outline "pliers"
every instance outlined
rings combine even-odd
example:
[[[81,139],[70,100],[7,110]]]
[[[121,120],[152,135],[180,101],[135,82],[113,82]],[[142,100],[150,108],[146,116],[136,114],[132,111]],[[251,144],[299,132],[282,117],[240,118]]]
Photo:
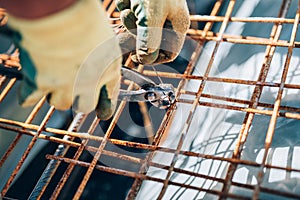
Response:
[[[131,91],[125,90],[120,90],[120,92],[118,98],[119,100],[123,100],[131,102],[137,102],[141,101],[145,102],[149,102],[156,107],[160,108],[161,109],[165,109],[171,106],[175,101],[175,93],[174,88],[172,84],[164,84],[166,83],[157,84],[150,79],[135,71],[123,66],[121,69],[123,78],[133,81],[135,83],[140,86],[140,89]]]

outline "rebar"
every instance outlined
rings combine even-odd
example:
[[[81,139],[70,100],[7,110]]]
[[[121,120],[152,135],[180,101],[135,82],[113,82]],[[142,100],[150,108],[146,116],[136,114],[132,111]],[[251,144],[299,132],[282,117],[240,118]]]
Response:
[[[106,122],[98,120],[93,113],[86,115],[81,115],[74,118],[68,129],[48,127],[48,121],[53,118],[54,107],[50,107],[39,124],[33,123],[43,107],[46,103],[46,97],[42,98],[38,104],[31,110],[25,121],[6,118],[0,114],[0,129],[16,135],[3,155],[0,162],[2,168],[25,135],[31,137],[30,143],[25,147],[21,157],[1,192],[0,198],[8,198],[9,189],[13,187],[12,183],[21,172],[21,168],[38,140],[44,140],[57,145],[57,152],[44,154],[44,159],[49,162],[28,199],[43,199],[52,182],[56,185],[51,191],[50,199],[58,199],[66,187],[75,180],[71,175],[77,175],[76,168],[84,169],[84,174],[76,178],[76,190],[72,199],[80,199],[87,190],[93,174],[99,171],[126,177],[133,182],[128,190],[127,199],[136,199],[141,191],[143,183],[154,182],[161,186],[156,199],[170,198],[167,191],[171,186],[183,191],[190,190],[197,193],[203,193],[211,195],[219,199],[260,199],[262,194],[269,194],[279,198],[300,199],[300,194],[296,192],[280,190],[264,185],[268,170],[276,170],[287,173],[300,173],[300,166],[294,166],[290,159],[285,166],[269,163],[270,154],[274,153],[272,147],[278,120],[288,121],[293,120],[300,123],[300,106],[282,104],[284,92],[288,90],[296,93],[300,93],[300,84],[299,80],[288,82],[288,75],[292,59],[297,56],[293,51],[299,50],[300,44],[296,37],[298,33],[300,13],[300,0],[296,13],[290,13],[290,7],[292,0],[283,0],[277,17],[270,16],[262,17],[258,16],[244,17],[234,16],[234,10],[240,0],[216,0],[209,15],[194,14],[190,16],[191,21],[198,23],[205,23],[202,30],[194,26],[189,29],[186,40],[196,42],[182,73],[134,64],[129,57],[124,64],[153,79],[163,79],[176,82],[176,101],[164,114],[160,124],[153,124],[151,113],[148,104],[141,102],[137,104],[139,108],[141,125],[147,142],[135,141],[120,137],[114,139],[115,135],[121,136],[124,132],[118,126],[129,105],[124,101],[120,102],[112,119]],[[184,149],[183,145],[187,138],[198,108],[215,109],[235,112],[243,115],[237,135],[216,136],[213,140],[201,143],[202,147],[208,146],[216,142],[231,140],[232,151],[228,149],[219,154],[204,153],[193,149]],[[258,74],[256,78],[250,77],[244,78],[215,76],[211,73],[220,51],[222,44],[258,46],[264,48],[264,59],[259,63]],[[263,141],[263,151],[261,160],[243,158],[247,142],[251,136],[251,128],[255,127],[254,118],[260,116],[268,118],[267,131],[261,134]],[[235,35],[227,31],[228,26],[235,23],[271,25],[272,29],[269,35],[265,37],[252,35]],[[200,170],[195,170],[177,165],[179,158],[190,159],[196,159],[200,162],[218,162],[227,166],[223,169],[220,165],[216,167],[217,171],[223,170],[223,177],[216,174],[209,174]],[[249,99],[205,90],[208,84],[224,84],[244,87],[250,90]],[[187,118],[181,121],[174,122],[183,124],[178,136],[178,141],[172,148],[163,144],[168,137],[180,105],[188,106]],[[267,79],[272,67],[271,63],[278,48],[286,50],[286,56],[278,80]],[[0,105],[6,100],[16,84],[18,79],[1,76],[0,81]],[[237,170],[242,167],[255,169],[256,184],[242,183],[234,179]],[[113,0],[103,0],[102,4],[113,24],[118,28],[120,15]],[[194,75],[196,66],[208,43],[212,44],[212,50],[208,56],[208,63],[203,68],[203,75]],[[98,162],[107,157],[129,165],[133,168],[124,169],[120,166],[110,166]],[[208,187],[202,184],[195,185],[188,181],[174,179],[172,175],[181,175],[192,179],[207,181]],[[261,99],[265,89],[276,89],[274,100],[266,102]],[[110,145],[120,148],[127,148],[134,152],[143,151],[143,154],[134,154],[109,148]],[[171,159],[169,164],[155,160],[157,154],[165,155]],[[0,25],[4,25],[8,19],[4,9],[0,9]],[[123,81],[121,85],[129,90],[135,89],[136,85],[128,81]],[[164,173],[165,177],[158,177],[150,173],[152,167]],[[286,25],[291,27],[289,38],[285,39],[282,35]],[[98,130],[101,123],[106,124],[107,128],[103,130],[103,135],[98,135]],[[186,85],[192,81],[197,82],[197,88],[189,89]],[[234,188],[250,191],[250,194],[235,193]],[[67,165],[59,175],[57,169],[63,163]],[[83,156],[86,152],[92,155],[92,159],[87,159]],[[71,156],[67,154],[71,146],[74,152]],[[128,129],[128,135],[135,134],[134,130]],[[1,63],[9,55],[2,54]],[[56,174],[60,176],[58,182],[53,178]],[[217,23],[221,26],[217,29],[213,26]],[[220,188],[213,187],[216,183]],[[176,198],[177,193],[170,197]],[[19,61],[16,57],[14,61]]]

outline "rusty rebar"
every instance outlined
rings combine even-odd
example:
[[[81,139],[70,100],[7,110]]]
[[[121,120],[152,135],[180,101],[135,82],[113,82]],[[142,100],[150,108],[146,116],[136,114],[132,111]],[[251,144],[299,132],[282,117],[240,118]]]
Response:
[[[22,133],[18,133],[17,135],[12,142],[5,153],[4,154],[0,161],[0,167],[1,167],[9,156],[16,146],[20,140],[22,136]],[[46,97],[43,97],[36,105],[31,112],[27,118],[25,122],[25,124],[30,124],[36,115],[37,113],[41,108],[44,104],[46,100]]]
[[[1,192],[1,196],[4,197],[9,188],[17,174],[21,168],[28,155],[32,149],[36,142],[38,138],[39,134],[41,134],[41,133],[49,120],[54,111],[55,110],[53,106],[51,106],[48,111],[46,115],[40,125],[36,133],[29,144],[28,144],[27,148],[23,154],[17,165],[5,185]]]
[[[294,19],[285,16],[290,1],[284,0],[278,17],[239,17],[231,16],[234,0],[231,0],[227,8],[226,16],[218,16],[219,9],[226,4],[221,0],[216,0],[210,16],[191,15],[190,20],[197,22],[207,22],[203,30],[189,29],[188,35],[198,43],[183,74],[158,71],[143,70],[143,66],[139,66],[140,72],[148,76],[157,76],[180,80],[176,94],[176,104],[188,104],[192,105],[185,127],[181,132],[181,137],[177,148],[168,148],[161,145],[163,139],[168,133],[176,112],[175,104],[167,111],[157,132],[153,129],[145,103],[140,103],[140,110],[143,116],[144,126],[151,144],[146,144],[110,138],[110,136],[115,127],[124,108],[125,102],[121,103],[104,137],[92,135],[100,122],[96,118],[90,123],[88,132],[78,132],[78,130],[62,130],[45,126],[53,111],[52,106],[43,122],[39,124],[32,124],[32,120],[37,114],[45,99],[33,109],[25,122],[21,122],[0,117],[0,128],[18,133],[15,139],[11,144],[0,161],[0,167],[4,163],[23,135],[29,135],[33,137],[31,142],[1,193],[2,198],[6,193],[8,188],[37,139],[47,140],[53,143],[61,144],[67,147],[73,147],[78,150],[72,158],[67,158],[63,155],[47,155],[47,159],[60,162],[65,162],[69,164],[52,195],[51,199],[57,199],[66,182],[70,179],[70,175],[76,165],[88,169],[73,199],[79,199],[93,171],[98,170],[129,177],[135,180],[126,199],[134,199],[138,192],[143,181],[148,180],[164,185],[158,198],[162,200],[169,185],[203,192],[214,195],[222,199],[230,198],[235,199],[252,199],[235,193],[230,190],[233,186],[253,191],[255,195],[251,198],[257,199],[262,192],[288,198],[300,199],[299,194],[262,187],[262,181],[264,176],[263,169],[275,169],[290,172],[300,173],[300,169],[289,164],[285,167],[270,164],[266,158],[272,143],[277,118],[300,120],[300,106],[281,106],[282,93],[284,89],[300,90],[300,83],[285,83],[292,56],[292,50],[300,47],[300,42],[295,40],[299,19],[299,7]],[[195,110],[198,106],[230,110],[244,113],[245,117],[236,143],[234,152],[231,157],[226,157],[199,153],[191,151],[182,151],[183,136],[188,132]],[[236,78],[210,77],[210,72],[218,47],[222,43],[261,45],[266,46],[265,57],[258,80],[247,80]],[[265,115],[271,118],[265,140],[265,150],[261,164],[253,160],[244,160],[240,157],[255,115]],[[199,171],[191,171],[174,166],[178,155],[190,158],[195,157],[199,159],[226,162],[229,166],[225,179],[207,175]],[[266,38],[244,35],[231,35],[224,32],[229,22],[258,23],[263,26],[268,23],[274,24],[270,37]],[[254,88],[251,99],[234,98],[225,95],[205,93],[203,90],[207,82],[211,82],[231,84],[238,84]],[[276,47],[288,48],[288,52],[280,82],[265,81]],[[210,56],[210,61],[203,76],[191,75],[202,49],[203,43],[214,40],[216,44],[213,52]],[[220,183],[224,187],[220,190],[210,189],[205,189],[200,186],[193,186],[186,183],[181,183],[171,180],[171,173],[180,174]],[[257,185],[239,183],[232,180],[238,166],[252,167],[259,170]],[[97,165],[97,161],[103,155],[109,156],[122,161],[127,161],[139,167],[139,171],[135,172]],[[149,152],[144,159],[111,151],[105,150],[107,143],[135,149],[143,149]],[[1,87],[0,102],[5,98],[15,84],[17,79],[9,79],[5,77],[0,77]],[[266,103],[259,101],[264,87],[277,88],[277,96],[274,103]],[[173,158],[171,165],[166,165],[152,161],[156,152],[172,154]],[[118,18],[120,13],[116,11],[115,3],[111,0],[105,0],[101,3],[107,11],[108,16]],[[155,167],[168,173],[166,179],[152,177],[146,174],[149,167]],[[289,41],[279,38],[285,24],[294,25]],[[184,90],[184,86],[190,79],[201,83],[197,92]],[[91,163],[78,158],[85,151],[96,153]],[[212,25],[216,22],[222,22],[221,30],[215,32],[211,31]],[[81,143],[59,138],[60,136],[82,139]],[[99,147],[90,146],[87,141],[99,141]],[[219,100],[213,104],[211,100]],[[185,100],[184,96],[191,97]],[[215,139],[222,140],[221,136]],[[127,64],[133,66],[132,62]],[[44,193],[38,192],[40,196]],[[117,20],[111,23],[118,23]],[[46,133],[54,134],[50,136]],[[0,16],[2,11],[0,8]]]
[[[52,194],[50,199],[53,200],[57,199],[62,189],[69,178],[71,174],[74,169],[75,165],[71,163],[70,163],[64,173]],[[88,141],[88,139],[86,138],[82,140],[81,144],[79,144],[78,148],[73,158],[73,159],[78,160],[79,158],[82,154],[86,145],[87,145]],[[96,128],[99,122],[99,119],[95,118],[94,119],[94,120],[90,126],[88,132],[89,135],[92,135]]]
[[[254,190],[253,197],[253,199],[259,199],[260,188],[263,181],[264,173],[264,167],[267,161],[267,156],[271,146],[274,135],[276,125],[280,106],[284,89],[284,85],[286,81],[292,55],[297,32],[299,24],[300,10],[300,1],[298,1],[298,6],[297,11],[294,22],[292,32],[290,38],[290,43],[286,57],[281,78],[281,81],[278,93],[276,99],[274,103],[273,113],[272,113],[265,139],[265,151],[261,162],[260,171],[258,172],[257,179],[257,184]]]
[[[33,200],[38,199],[42,199],[41,198],[50,182],[60,164],[61,163],[56,161],[58,160],[50,160],[43,173],[34,188],[28,199],[32,199]],[[74,118],[68,129],[68,131],[77,131],[84,120],[86,115],[82,113],[78,113]],[[57,156],[65,156],[70,146],[63,144],[59,144],[55,152],[56,157]],[[73,141],[74,138],[67,135],[65,135],[62,140],[67,141]]]
[[[138,178],[142,180],[147,180],[154,181],[159,183],[163,183],[165,179],[161,179],[126,170],[117,169],[117,168],[103,166],[99,164],[95,166],[95,169],[102,171],[119,175],[126,176],[133,178]],[[189,171],[177,168],[174,168],[174,172],[205,179],[210,180],[216,181],[222,183],[226,180],[219,178]],[[59,161],[63,161],[67,163],[84,167],[89,167],[90,163],[82,161],[75,159],[70,159],[62,156],[46,155],[47,159],[54,159]],[[200,191],[205,191],[208,193],[221,195],[220,191],[209,190],[198,187],[194,187],[186,184],[170,181],[170,185],[173,185],[183,187]],[[263,187],[260,189],[264,192],[275,194],[285,197],[298,198],[300,197],[300,195],[294,194]],[[254,190],[255,186],[254,185],[238,183],[233,181],[233,185],[242,188]],[[151,166],[158,167],[158,168],[167,170],[169,167],[165,165],[150,162]],[[228,197],[240,199],[244,198],[249,199],[249,198],[232,194],[228,194],[227,198]],[[138,161],[141,162],[141,160]]]
[[[223,21],[219,31],[220,34],[215,45],[213,49],[213,51],[208,64],[205,71],[204,75],[204,79],[201,83],[198,89],[197,94],[193,102],[192,107],[189,112],[187,120],[181,132],[180,138],[177,147],[176,151],[173,157],[172,162],[168,171],[168,173],[165,179],[163,187],[158,197],[158,199],[162,199],[167,189],[170,179],[172,173],[178,157],[180,151],[189,129],[197,107],[203,91],[206,84],[206,77],[208,77],[213,65],[214,60],[222,40],[223,35],[225,31],[229,21],[228,21],[233,9],[235,2],[235,0],[230,0],[228,7],[226,12],[224,21]]]
[[[242,150],[246,141],[253,120],[256,113],[246,113],[241,130],[240,130],[238,139],[232,156],[234,158],[240,158]],[[265,56],[261,70],[258,79],[259,82],[265,82],[267,75],[269,71],[271,62],[276,48],[275,46],[268,45],[265,52]],[[227,171],[226,178],[226,184],[224,184],[222,190],[225,195],[228,193],[231,186],[232,179],[237,167],[237,164],[231,164]],[[263,86],[256,86],[251,97],[251,103],[248,108],[252,108],[256,109],[258,105],[258,102],[262,94]],[[270,36],[270,40],[278,41],[282,30],[283,25],[281,24],[275,23],[272,29]],[[278,16],[283,18],[287,15],[287,11],[290,4],[290,0],[283,0]],[[224,198],[221,195],[220,199]]]
[[[270,17],[231,17],[227,20],[229,20],[229,22],[243,22],[262,23],[286,23],[293,24],[295,21],[295,19],[282,18]],[[223,16],[218,16],[200,15],[191,15],[190,18],[190,20],[195,21],[200,21],[204,22],[208,21],[213,22],[221,22],[223,21],[225,17]]]

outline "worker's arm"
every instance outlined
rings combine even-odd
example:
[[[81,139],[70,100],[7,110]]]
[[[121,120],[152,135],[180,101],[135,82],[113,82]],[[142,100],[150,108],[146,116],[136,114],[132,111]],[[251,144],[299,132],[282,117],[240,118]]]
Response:
[[[49,94],[49,103],[53,105],[58,109],[69,109],[76,98],[76,110],[87,113],[94,110],[97,106],[98,116],[103,119],[109,118],[112,114],[116,104],[119,87],[120,78],[121,54],[120,48],[103,9],[99,1],[95,0],[85,0],[81,1],[69,0],[43,0],[39,1],[31,0],[17,0],[11,1],[2,0],[0,4],[7,9],[9,16],[8,25],[21,34],[21,40],[19,44],[28,54],[30,59],[21,56],[22,69],[25,79],[20,85],[19,94],[21,105],[28,106],[35,104],[44,94]],[[88,62],[83,62],[96,47],[101,46],[97,50],[98,54],[96,59],[88,59]]]

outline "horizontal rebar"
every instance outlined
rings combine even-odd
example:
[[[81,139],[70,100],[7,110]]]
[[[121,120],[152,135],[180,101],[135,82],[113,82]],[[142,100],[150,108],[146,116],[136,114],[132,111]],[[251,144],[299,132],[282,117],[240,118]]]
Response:
[[[255,167],[259,167],[260,164],[252,161],[246,160],[228,158],[217,156],[212,155],[204,154],[188,151],[180,151],[180,154],[191,157],[197,157],[207,159],[217,160],[249,166]],[[109,142],[115,145],[119,145],[121,146],[135,148],[152,151],[159,151],[167,153],[174,153],[176,149],[174,149],[146,144],[115,139],[109,139]],[[41,133],[39,136],[39,139],[43,139],[58,143],[59,143],[77,148],[81,146],[81,144],[76,142],[68,141]],[[283,167],[270,165],[266,165],[267,168],[271,168],[283,170],[291,172],[300,172],[300,169],[297,169],[289,167]],[[21,132],[27,135],[34,136],[36,132],[29,131],[19,128],[10,129],[9,127],[6,127],[7,130],[11,130]],[[123,155],[118,155],[119,158],[126,159],[125,160],[139,163],[139,158],[134,158],[129,156]],[[90,138],[86,137],[80,139],[88,139],[93,140],[98,139],[95,141],[102,141],[104,137],[96,136],[90,136]],[[98,148],[90,146],[85,146],[84,149],[88,151],[95,152]],[[65,134],[73,137],[79,137],[76,133],[72,134],[74,132],[68,132],[70,134]],[[105,151],[104,155],[117,155],[113,152]]]
[[[95,169],[102,171],[119,175],[126,176],[133,178],[138,178],[142,180],[148,180],[159,183],[163,183],[165,179],[156,178],[151,176],[138,173],[126,170],[119,169],[111,167],[104,166],[97,164],[95,167]],[[223,179],[210,176],[188,171],[182,169],[174,168],[174,172],[184,174],[214,181],[224,184],[225,180]],[[59,156],[51,155],[47,154],[46,157],[48,159],[53,159],[64,162],[68,163],[72,163],[84,167],[89,167],[90,163]],[[204,191],[211,194],[220,195],[220,191],[210,189],[206,189],[172,181],[169,181],[169,184],[180,187],[184,187],[188,189],[191,189],[199,191]],[[262,192],[268,193],[285,197],[296,198],[300,198],[300,195],[272,189],[272,188],[261,187]],[[233,185],[239,187],[249,189],[254,189],[255,185],[246,184],[235,182],[233,182]],[[248,199],[247,197],[239,196],[241,195],[228,194],[228,197],[240,199],[244,199],[244,198]],[[151,162],[150,164],[153,166],[158,167],[158,166],[162,169],[168,169],[168,166],[156,165]]]
[[[204,93],[203,92],[202,97],[210,99],[219,100],[227,102],[241,104],[248,105],[252,102],[251,101],[243,99],[240,99],[228,97],[216,95],[208,94]],[[300,112],[300,108],[296,107],[286,106],[280,106],[279,108],[280,110],[284,110],[294,112]],[[271,108],[273,108],[273,104],[268,103],[264,103],[258,102],[258,107]],[[196,95],[195,92],[185,91],[186,90],[181,90],[181,94]]]
[[[153,177],[134,172],[119,169],[103,166],[102,166],[98,164],[95,167],[95,169],[115,174],[129,177],[134,178],[138,178],[142,180],[148,180],[153,181],[158,183],[162,183],[166,180],[162,179]],[[206,189],[199,187],[179,183],[171,181],[169,181],[169,184],[172,185],[181,187],[185,187],[185,188],[199,191],[203,191],[212,194],[217,195],[221,195],[221,193],[222,192],[211,189]],[[46,159],[54,159],[68,163],[72,163],[86,168],[90,167],[90,163],[82,161],[74,160],[68,158],[50,155],[47,155]],[[228,194],[228,197],[236,199],[241,199],[250,200],[251,198],[233,194]]]
[[[263,82],[252,80],[247,80],[231,78],[211,77],[212,76],[205,78],[206,81],[218,82],[223,83],[230,83],[247,85],[251,86],[260,85],[258,86],[275,87],[280,87],[281,83],[271,82]],[[195,75],[188,75],[176,73],[167,72],[157,71],[158,76],[166,78],[179,79],[198,80],[198,81],[205,80],[203,76]],[[288,89],[300,89],[300,84],[290,84],[286,83],[285,85],[284,83],[284,87]],[[144,75],[151,76],[155,77],[157,73],[149,70],[144,70],[143,73]]]
[[[229,22],[244,22],[263,23],[286,23],[293,24],[295,20],[295,19],[284,18],[268,17],[230,17],[229,20]],[[200,15],[191,15],[190,18],[193,21],[202,21],[217,22],[221,22],[225,19],[224,18],[223,16],[218,16]]]
[[[268,45],[284,47],[287,47],[291,44],[287,41],[281,41],[283,40],[274,41],[270,39],[264,38],[255,37],[251,36],[238,36],[234,35],[224,34],[224,37],[222,38],[222,42],[226,42],[238,44],[242,44],[261,45]],[[218,37],[221,35],[219,33],[209,32],[207,36],[202,36],[203,31],[201,30],[188,29],[188,33],[192,38],[197,40],[214,41],[218,41]],[[295,43],[295,48],[299,48],[298,44]]]

